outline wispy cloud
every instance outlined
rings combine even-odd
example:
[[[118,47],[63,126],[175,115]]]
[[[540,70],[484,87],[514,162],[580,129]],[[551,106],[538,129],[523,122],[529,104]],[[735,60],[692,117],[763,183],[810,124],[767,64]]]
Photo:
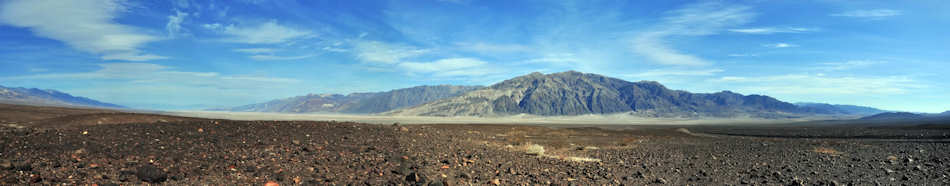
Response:
[[[738,91],[742,92],[783,95],[855,95],[878,94],[902,94],[917,89],[926,87],[913,79],[903,76],[871,77],[845,76],[835,77],[822,74],[790,74],[786,75],[766,76],[751,77],[729,76],[711,80],[712,82],[733,87],[737,87]]]
[[[787,48],[798,47],[798,45],[786,43],[772,43],[770,44],[765,44],[761,45],[764,47],[775,48]]]
[[[732,32],[750,34],[766,34],[787,33],[801,33],[814,32],[819,30],[815,28],[791,27],[762,27],[760,28],[749,28],[729,29],[728,31]]]
[[[839,62],[821,63],[821,66],[815,67],[816,70],[829,71],[837,71],[854,69],[858,68],[862,68],[874,65],[885,63],[884,61],[879,61],[859,60],[850,60],[852,61]]]
[[[232,51],[239,52],[252,54],[269,53],[273,53],[279,51],[279,49],[271,48],[244,48],[240,49],[235,49]]]
[[[417,56],[427,53],[429,50],[416,48],[411,46],[398,44],[393,44],[377,41],[359,41],[355,43],[356,57],[362,61],[389,64],[394,64],[400,62],[405,58]]]
[[[277,61],[294,60],[298,60],[313,57],[313,55],[309,55],[291,56],[283,56],[264,54],[266,55],[256,55],[248,56],[252,59],[262,61]]]
[[[189,15],[190,14],[177,10],[175,10],[175,14],[173,15],[169,15],[168,17],[168,21],[166,24],[166,30],[169,36],[170,37],[175,38],[173,37],[178,37],[184,30],[181,25],[184,21]]]
[[[498,44],[478,42],[479,43],[457,43],[456,45],[461,49],[467,51],[472,51],[482,53],[504,53],[519,52],[523,52],[531,50],[531,48],[527,46],[518,44]]]
[[[2,8],[0,8],[0,22],[13,26],[29,28],[32,32],[38,36],[61,41],[78,50],[91,53],[103,55],[102,59],[111,60],[142,61],[163,59],[167,57],[141,52],[141,48],[148,43],[160,40],[160,37],[146,34],[142,29],[114,22],[120,13],[127,11],[124,1],[112,0],[45,1],[41,0],[13,0],[2,2]]]
[[[756,57],[760,55],[756,54],[729,54],[726,56],[733,57]]]
[[[699,36],[717,34],[727,27],[731,27],[744,24],[750,22],[754,16],[746,6],[734,6],[717,3],[703,3],[692,5],[669,12],[670,15],[662,19],[662,23],[654,28],[638,35],[633,40],[633,51],[643,56],[656,63],[670,65],[698,66],[711,64],[712,63],[696,56],[684,53],[673,48],[666,39],[671,36]]]
[[[581,61],[575,54],[571,53],[550,53],[552,54],[547,54],[542,57],[530,59],[525,62],[530,63],[543,63],[553,64],[576,63],[580,63]]]
[[[899,10],[885,9],[873,9],[869,10],[854,10],[832,14],[830,16],[847,17],[863,18],[876,19],[894,16],[898,16],[903,14],[903,12]]]
[[[496,70],[492,70],[487,66],[487,62],[472,58],[445,58],[447,59],[442,59],[431,62],[406,62],[396,65],[408,72],[414,74],[429,74],[436,77],[467,76],[477,76],[500,72]]]
[[[4,77],[0,78],[3,80],[74,80],[83,79],[116,80],[134,83],[164,83],[194,85],[206,86],[210,84],[225,86],[239,86],[241,82],[252,84],[256,82],[273,83],[273,82],[296,83],[300,80],[284,78],[255,76],[225,76],[215,72],[201,72],[181,71],[177,70],[173,67],[148,63],[108,63],[104,64],[99,64],[100,69],[88,72],[64,73],[48,73],[22,76]]]
[[[634,77],[639,77],[644,78],[653,77],[676,76],[709,76],[717,74],[725,70],[719,69],[708,69],[694,70],[672,69],[653,69],[655,70],[650,70],[640,73],[628,75]]]
[[[275,19],[261,23],[249,25],[233,25],[223,26],[219,23],[208,24],[204,24],[203,27],[209,29],[216,30],[228,36],[222,41],[236,43],[259,44],[273,44],[284,43],[299,39],[304,39],[314,37],[316,37],[316,34],[308,30],[294,28],[279,24]]]

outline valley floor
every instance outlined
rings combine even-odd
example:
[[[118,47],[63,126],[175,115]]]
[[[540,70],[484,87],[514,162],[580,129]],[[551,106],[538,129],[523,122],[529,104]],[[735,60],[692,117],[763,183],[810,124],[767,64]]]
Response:
[[[787,126],[655,125],[498,125],[494,124],[416,125],[386,125],[345,122],[298,121],[243,121],[87,111],[73,113],[61,111],[39,116],[29,108],[18,108],[15,114],[0,114],[0,185],[65,184],[131,185],[137,184],[196,185],[204,184],[241,185],[275,182],[284,185],[339,185],[343,184],[396,185],[674,185],[876,185],[950,185],[950,128],[940,125],[888,127]]]

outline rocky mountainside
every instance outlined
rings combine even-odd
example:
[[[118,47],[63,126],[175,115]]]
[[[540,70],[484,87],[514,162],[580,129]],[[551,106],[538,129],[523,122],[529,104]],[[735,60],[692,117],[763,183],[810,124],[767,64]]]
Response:
[[[354,93],[346,95],[334,94],[313,94],[282,99],[267,102],[236,107],[225,110],[236,111],[261,112],[286,112],[297,113],[320,112],[357,113],[359,114],[383,112],[406,107],[414,106],[444,98],[456,96],[482,87],[480,86],[461,86],[440,85],[436,86],[420,86],[393,90],[385,92],[363,93]]]
[[[638,115],[658,117],[760,117],[769,118],[794,116],[800,114],[816,114],[821,112],[814,109],[804,108],[766,96],[758,95],[743,95],[727,91],[715,93],[693,93],[676,90],[671,90],[656,82],[651,81],[631,82],[599,75],[570,71],[558,73],[548,74],[535,73],[510,79],[483,89],[472,91],[458,96],[404,109],[389,112],[385,114],[394,115],[450,116],[499,116],[520,114],[547,115],[568,115],[601,114],[628,112]]]
[[[866,116],[883,113],[887,111],[871,107],[851,105],[834,104],[820,103],[800,102],[795,104],[801,107],[814,109],[820,112],[827,114],[857,115]]]
[[[124,107],[116,104],[106,103],[84,97],[79,97],[58,91],[49,89],[41,90],[43,89],[15,87],[17,88],[0,86],[0,102],[18,104],[38,105],[59,106],[73,106],[90,107],[113,108],[124,108]]]

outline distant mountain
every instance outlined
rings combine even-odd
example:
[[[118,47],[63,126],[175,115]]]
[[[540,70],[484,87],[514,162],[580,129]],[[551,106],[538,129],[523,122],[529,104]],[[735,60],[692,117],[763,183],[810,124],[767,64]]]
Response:
[[[48,89],[43,90],[34,88],[24,88],[20,87],[14,88],[0,86],[0,103],[26,104],[31,105],[63,106],[99,107],[102,108],[125,108],[122,106],[114,104],[106,103],[83,97],[77,97],[69,94],[54,90]]]
[[[362,114],[383,112],[406,107],[413,106],[445,98],[459,95],[483,87],[479,86],[461,86],[440,85],[436,86],[420,86],[393,90],[385,92],[363,93],[354,93],[346,95],[334,94],[313,94],[282,99],[267,102],[236,107],[224,110],[237,111],[262,112],[289,112],[293,113],[326,112],[353,113]]]
[[[830,104],[824,103],[817,103],[801,102],[795,104],[801,107],[814,109],[816,112],[820,112],[826,114],[854,115],[858,115],[865,116],[877,114],[887,112],[887,111],[871,107],[860,106],[852,105]]]
[[[550,115],[568,115],[601,114],[629,112],[637,115],[659,117],[699,117],[703,116],[722,117],[761,117],[765,118],[792,117],[803,114],[818,114],[814,110],[800,107],[762,95],[743,95],[727,91],[715,93],[694,93],[668,89],[659,83],[651,81],[631,82],[599,75],[570,71],[550,74],[534,73],[504,81],[483,89],[472,91],[458,96],[385,113],[391,115],[452,116],[499,116],[519,114]]]
[[[910,120],[923,119],[929,117],[924,115],[906,112],[887,112],[860,118],[860,120]]]

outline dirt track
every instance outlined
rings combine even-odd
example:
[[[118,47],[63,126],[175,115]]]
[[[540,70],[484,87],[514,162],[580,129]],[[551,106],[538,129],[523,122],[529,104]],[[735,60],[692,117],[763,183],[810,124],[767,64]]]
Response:
[[[84,121],[96,117],[82,116],[63,125],[4,125],[0,131],[0,185],[57,184],[139,184],[154,183],[172,185],[216,184],[261,185],[270,181],[286,185],[327,185],[353,183],[357,185],[476,185],[489,184],[512,185],[635,185],[654,184],[677,185],[876,185],[950,185],[950,143],[938,141],[886,141],[871,139],[825,138],[860,130],[883,136],[904,136],[909,133],[924,133],[930,139],[946,138],[948,130],[940,128],[915,129],[901,128],[820,128],[822,136],[798,139],[796,131],[785,128],[743,128],[711,126],[672,127],[652,126],[624,126],[613,129],[511,125],[375,125],[339,122],[255,121],[208,120],[193,118],[151,118],[158,116],[132,114],[127,124],[102,124]],[[761,134],[780,135],[771,137],[748,137],[743,134],[756,135]],[[11,121],[15,119],[6,116],[0,120]],[[49,122],[50,118],[36,118]]]

